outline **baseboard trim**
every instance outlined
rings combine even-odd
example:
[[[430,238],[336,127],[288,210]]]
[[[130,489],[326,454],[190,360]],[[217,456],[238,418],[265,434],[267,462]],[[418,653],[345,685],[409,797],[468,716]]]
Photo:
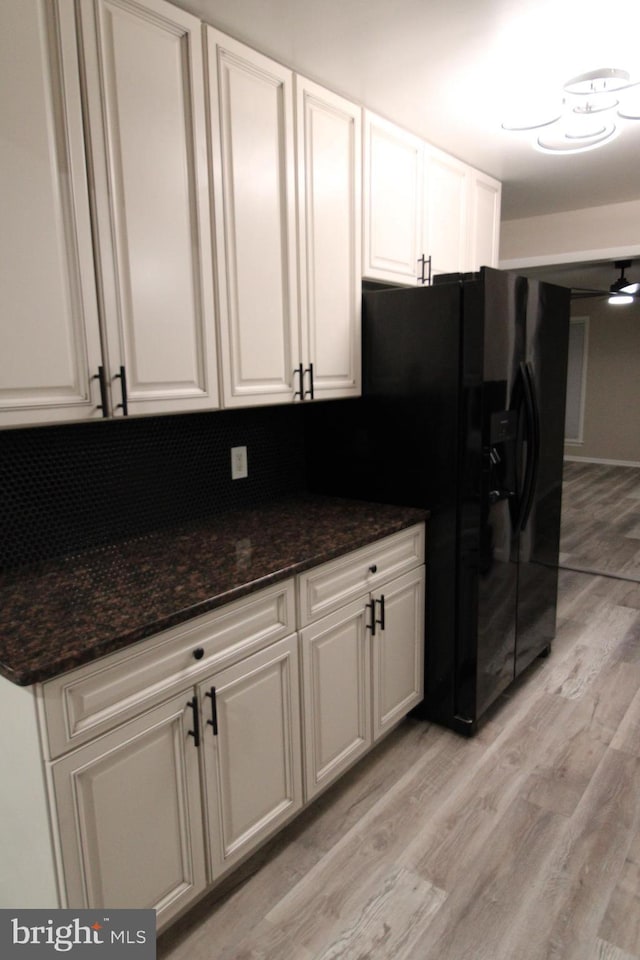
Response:
[[[605,465],[622,466],[640,468],[640,462],[632,461],[587,457],[583,457],[564,454],[564,460],[567,461],[591,463]]]

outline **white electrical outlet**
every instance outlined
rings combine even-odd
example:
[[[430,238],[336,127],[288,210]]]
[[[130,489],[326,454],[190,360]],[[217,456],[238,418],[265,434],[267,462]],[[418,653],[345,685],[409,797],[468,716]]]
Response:
[[[231,475],[232,479],[240,479],[248,477],[247,446],[239,446],[231,448]]]

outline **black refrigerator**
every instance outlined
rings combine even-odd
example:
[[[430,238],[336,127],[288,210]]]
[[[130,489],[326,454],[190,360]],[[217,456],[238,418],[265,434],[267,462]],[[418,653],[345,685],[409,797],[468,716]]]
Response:
[[[485,267],[477,274],[445,276],[431,287],[391,289],[365,293],[363,300],[363,400],[313,413],[316,419],[315,466],[323,489],[376,501],[427,507],[430,511],[427,536],[427,621],[425,643],[425,698],[419,713],[460,732],[473,734],[481,717],[521,672],[539,655],[548,653],[555,632],[570,294],[567,289]]]

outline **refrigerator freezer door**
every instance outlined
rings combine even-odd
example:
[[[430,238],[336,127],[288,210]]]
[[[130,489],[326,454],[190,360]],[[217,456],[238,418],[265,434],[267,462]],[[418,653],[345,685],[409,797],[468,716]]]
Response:
[[[524,345],[524,321],[526,306],[526,280],[492,270],[483,270],[480,283],[465,284],[461,387],[461,453],[458,632],[457,641],[456,712],[472,726],[513,680],[515,667],[517,591],[518,578],[517,537],[512,522],[512,501],[516,493],[517,415],[509,409]]]

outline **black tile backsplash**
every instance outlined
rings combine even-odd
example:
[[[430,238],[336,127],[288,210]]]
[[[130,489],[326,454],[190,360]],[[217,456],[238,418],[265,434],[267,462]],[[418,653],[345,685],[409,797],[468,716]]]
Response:
[[[267,500],[301,491],[305,486],[303,410],[297,405],[156,417],[149,417],[0,431],[0,569],[8,569],[139,535],[155,529],[246,506],[255,506]],[[231,481],[230,447],[247,445],[249,475],[246,479]]]

